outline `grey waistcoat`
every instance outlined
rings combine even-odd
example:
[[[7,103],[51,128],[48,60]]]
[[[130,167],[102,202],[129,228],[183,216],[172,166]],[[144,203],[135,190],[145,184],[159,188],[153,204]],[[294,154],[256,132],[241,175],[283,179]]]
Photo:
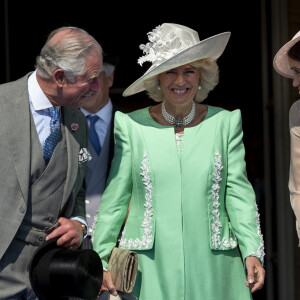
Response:
[[[45,231],[56,223],[62,209],[61,204],[67,171],[67,150],[64,130],[61,130],[61,138],[56,147],[49,163],[46,167],[43,155],[43,150],[40,143],[32,116],[31,117],[31,158],[30,185],[27,211],[22,223],[15,237],[16,239],[25,241],[33,245],[38,246],[44,239],[47,234]]]

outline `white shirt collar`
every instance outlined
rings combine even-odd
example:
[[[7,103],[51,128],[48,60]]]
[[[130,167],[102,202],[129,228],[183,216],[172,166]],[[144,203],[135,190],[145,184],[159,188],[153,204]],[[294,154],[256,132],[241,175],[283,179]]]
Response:
[[[35,111],[47,109],[53,106],[44,93],[40,87],[36,78],[36,71],[34,71],[30,76],[28,80],[28,88],[29,96]]]

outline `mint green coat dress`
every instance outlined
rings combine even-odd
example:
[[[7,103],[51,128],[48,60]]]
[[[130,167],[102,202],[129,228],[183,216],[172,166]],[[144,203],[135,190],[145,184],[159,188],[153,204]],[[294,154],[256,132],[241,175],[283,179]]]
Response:
[[[259,221],[259,216],[252,187],[247,178],[245,167],[242,125],[240,110],[231,112],[208,105],[207,117],[197,126],[184,129],[184,134],[181,140],[175,137],[174,128],[158,124],[150,116],[149,107],[127,114],[117,112],[115,118],[115,154],[112,164],[107,187],[104,193],[98,214],[93,239],[94,248],[101,258],[105,269],[111,251],[115,244],[130,202],[130,210],[120,243],[121,248],[135,250],[138,254],[139,270],[133,294],[141,300],[243,300],[252,299],[250,291],[245,285],[246,277],[244,263],[247,256],[257,256],[263,263],[264,247]]]

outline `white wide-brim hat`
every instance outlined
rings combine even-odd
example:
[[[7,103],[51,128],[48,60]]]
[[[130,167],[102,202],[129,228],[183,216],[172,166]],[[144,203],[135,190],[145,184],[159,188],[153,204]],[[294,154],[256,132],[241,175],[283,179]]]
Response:
[[[201,59],[209,59],[212,61],[217,60],[223,52],[227,44],[231,34],[230,32],[226,32],[218,34],[201,41],[200,40],[197,32],[190,28],[177,24],[165,23],[156,27],[153,31],[148,33],[149,42],[145,45],[139,45],[145,55],[139,58],[138,62],[141,66],[146,61],[152,62],[152,66],[145,72],[146,73],[133,83],[123,92],[123,96],[129,96],[145,90],[144,81],[161,73],[166,71],[192,62]]]
[[[288,78],[292,78],[294,75],[293,71],[290,69],[290,65],[288,59],[288,52],[300,39],[300,30],[296,35],[279,50],[275,56],[273,62],[274,69],[281,75]]]

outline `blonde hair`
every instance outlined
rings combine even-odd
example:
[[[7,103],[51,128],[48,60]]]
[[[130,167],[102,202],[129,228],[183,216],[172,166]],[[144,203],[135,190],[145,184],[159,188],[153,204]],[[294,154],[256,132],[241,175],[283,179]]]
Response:
[[[207,98],[209,92],[215,88],[219,81],[219,70],[218,66],[216,62],[209,59],[202,59],[189,63],[194,67],[198,68],[200,71],[200,76],[201,78],[199,84],[202,88],[195,93],[194,101],[198,102],[202,102],[203,100]],[[163,93],[158,87],[158,82],[159,74],[155,76],[144,81],[144,86],[147,93],[150,98],[157,102],[163,101],[164,97]]]

